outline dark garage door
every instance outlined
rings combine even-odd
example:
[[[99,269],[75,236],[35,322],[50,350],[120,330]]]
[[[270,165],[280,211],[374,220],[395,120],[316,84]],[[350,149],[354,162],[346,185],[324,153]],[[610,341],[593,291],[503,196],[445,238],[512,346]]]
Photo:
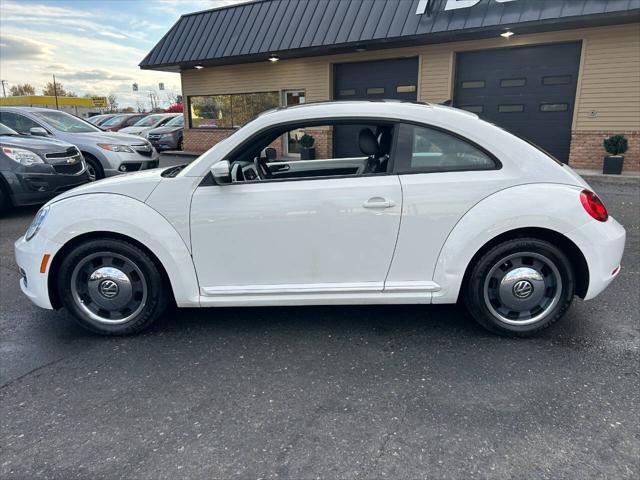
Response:
[[[396,59],[336,64],[334,68],[334,100],[368,100],[395,99],[411,101],[416,101],[417,97],[418,65],[418,57]],[[362,156],[357,144],[358,127],[346,126],[334,128],[334,157]]]
[[[533,142],[564,162],[568,161],[571,136],[571,128],[581,52],[581,42],[573,43],[513,48],[461,53],[457,54],[457,63],[454,105],[476,113],[481,117]]]

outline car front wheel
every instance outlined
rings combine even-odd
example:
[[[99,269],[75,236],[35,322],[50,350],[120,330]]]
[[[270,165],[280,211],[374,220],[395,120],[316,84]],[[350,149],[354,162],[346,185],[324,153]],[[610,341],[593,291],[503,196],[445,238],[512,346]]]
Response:
[[[82,326],[96,333],[107,335],[125,335],[139,332],[150,326],[161,314],[167,305],[167,294],[160,271],[148,254],[134,244],[125,241],[113,239],[102,239],[89,241],[74,248],[63,260],[60,266],[58,288],[59,297],[64,305]]]
[[[508,240],[493,247],[478,260],[472,269],[465,294],[465,302],[468,309],[475,319],[488,330],[500,334],[515,336],[530,336],[551,325],[563,316],[571,304],[575,289],[575,280],[571,263],[562,251],[549,242],[533,238],[518,238]]]

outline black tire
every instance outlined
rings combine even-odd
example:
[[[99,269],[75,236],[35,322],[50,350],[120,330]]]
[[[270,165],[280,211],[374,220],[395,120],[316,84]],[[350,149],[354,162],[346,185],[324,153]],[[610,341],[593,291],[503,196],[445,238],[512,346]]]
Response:
[[[0,187],[0,215],[4,215],[5,213],[9,211],[10,207],[12,206],[11,201],[9,196],[5,191],[1,184]]]
[[[473,265],[464,292],[464,303],[475,320],[491,332],[506,336],[531,337],[556,322],[565,314],[572,302],[575,291],[575,275],[570,261],[562,251],[549,242],[534,238],[517,238],[502,242],[489,250]],[[533,276],[530,282],[527,276],[529,272]],[[531,270],[539,273],[537,277]],[[502,274],[502,280],[498,280]]]
[[[126,335],[141,332],[155,322],[167,306],[169,294],[159,269],[147,253],[135,245],[125,241],[113,239],[96,239],[80,245],[71,250],[62,261],[58,274],[58,293],[62,303],[81,325],[92,332],[104,335]],[[102,292],[105,282],[110,279],[97,271],[106,268],[120,269],[127,275],[127,279],[121,283],[122,278],[117,277],[115,298],[106,297]],[[125,287],[132,290],[127,297],[131,297],[130,303],[135,304],[135,308],[128,303],[121,311],[117,309],[99,308],[104,303],[120,301],[116,295],[124,295]],[[89,276],[88,272],[95,268],[95,280],[93,275]],[[99,297],[97,301],[91,299]],[[128,314],[122,313],[131,310]]]
[[[178,151],[182,151],[183,149],[183,138],[180,138],[177,145],[177,149]]]
[[[90,181],[94,181],[99,180],[105,178],[105,176],[103,168],[99,161],[94,157],[89,154],[84,153],[83,155],[89,171],[90,173]]]

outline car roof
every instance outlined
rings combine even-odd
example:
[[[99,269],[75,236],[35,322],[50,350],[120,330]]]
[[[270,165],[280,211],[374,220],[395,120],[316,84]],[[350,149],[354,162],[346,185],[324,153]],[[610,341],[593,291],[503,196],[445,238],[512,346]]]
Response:
[[[335,117],[365,117],[410,120],[426,123],[433,119],[437,119],[451,123],[458,121],[467,122],[479,119],[476,114],[463,110],[442,105],[419,102],[411,102],[395,100],[368,101],[364,100],[352,100],[348,101],[330,101],[314,102],[284,107],[279,107],[263,112],[254,119],[266,123],[286,121],[296,121],[315,118],[319,119]]]
[[[11,110],[27,112],[45,112],[55,110],[56,109],[52,109],[40,107],[17,106],[2,106],[0,109],[5,110]],[[62,113],[66,113],[68,112],[64,112]]]

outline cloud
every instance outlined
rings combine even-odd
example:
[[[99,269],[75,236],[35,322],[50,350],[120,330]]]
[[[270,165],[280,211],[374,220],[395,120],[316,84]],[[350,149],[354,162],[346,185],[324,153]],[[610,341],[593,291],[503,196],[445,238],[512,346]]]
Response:
[[[2,1],[2,9],[3,15],[11,14],[24,16],[27,17],[45,17],[58,19],[61,17],[89,17],[93,15],[89,12],[73,9],[50,6],[42,4],[26,3],[18,3],[6,1]]]
[[[50,57],[52,46],[46,43],[33,40],[15,35],[3,35],[0,39],[0,60],[5,61],[34,60],[43,60]]]
[[[71,71],[63,67],[62,73],[58,73],[58,77],[71,80],[80,81],[88,81],[92,80],[99,81],[125,81],[132,80],[131,76],[116,74],[103,69],[96,69],[75,71]]]

